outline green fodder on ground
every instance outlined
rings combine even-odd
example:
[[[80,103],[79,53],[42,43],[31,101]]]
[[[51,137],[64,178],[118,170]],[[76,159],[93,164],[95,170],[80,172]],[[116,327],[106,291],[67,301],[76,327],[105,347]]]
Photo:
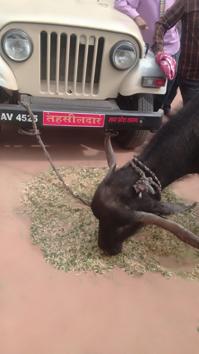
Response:
[[[23,205],[26,212],[31,218],[31,236],[33,243],[38,245],[42,250],[45,260],[59,269],[65,271],[93,271],[99,273],[103,273],[114,268],[120,268],[133,275],[141,275],[148,271],[153,272],[158,272],[165,276],[179,275],[188,278],[195,279],[199,279],[199,251],[185,244],[166,231],[152,226],[143,229],[135,236],[130,238],[124,242],[122,254],[110,257],[105,256],[101,250],[97,247],[97,234],[98,224],[90,209],[86,207],[64,190],[62,185],[54,173],[51,171],[42,174],[35,178],[26,186],[23,197]],[[65,181],[71,188],[76,193],[81,196],[84,200],[91,201],[95,189],[106,173],[106,169],[86,168],[82,169],[74,168],[63,168],[59,170]],[[197,223],[197,210],[190,211],[171,218],[178,222],[199,236],[199,226]],[[166,190],[163,194],[163,199],[170,201],[176,202],[177,200],[175,196],[170,190]]]

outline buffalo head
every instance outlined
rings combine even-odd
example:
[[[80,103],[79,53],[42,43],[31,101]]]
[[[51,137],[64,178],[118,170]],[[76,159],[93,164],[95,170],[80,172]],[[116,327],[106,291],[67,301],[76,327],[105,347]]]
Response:
[[[172,214],[181,211],[185,208],[181,206],[175,206],[168,203],[165,203],[160,200],[160,194],[156,188],[144,188],[140,193],[135,187],[140,177],[139,173],[132,166],[130,162],[116,170],[116,162],[111,144],[110,135],[107,135],[105,139],[105,149],[110,170],[103,180],[98,186],[91,203],[91,208],[95,216],[99,221],[98,246],[110,255],[118,254],[122,249],[122,244],[124,240],[131,236],[141,227],[148,224],[156,225],[170,231],[183,241],[195,247],[199,248],[199,238],[173,221],[164,218],[164,216]]]

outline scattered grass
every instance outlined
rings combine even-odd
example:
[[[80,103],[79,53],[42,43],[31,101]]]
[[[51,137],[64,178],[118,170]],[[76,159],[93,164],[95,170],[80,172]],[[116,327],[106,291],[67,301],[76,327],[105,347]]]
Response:
[[[148,227],[140,231],[138,235],[129,239],[124,243],[123,252],[117,256],[107,257],[99,249],[97,245],[97,231],[98,225],[96,220],[89,208],[83,206],[80,202],[64,191],[61,184],[53,172],[51,171],[42,174],[33,179],[26,187],[23,196],[23,208],[31,218],[31,236],[33,243],[40,247],[46,261],[54,266],[58,269],[65,271],[93,271],[97,273],[103,273],[116,267],[125,270],[128,274],[135,275],[141,275],[147,272],[158,272],[167,277],[176,276],[180,276],[192,279],[199,279],[199,251],[185,244],[172,235],[161,229],[154,227]],[[65,181],[73,190],[86,200],[90,201],[97,185],[102,179],[105,173],[105,169],[87,168],[82,169],[74,168],[64,168],[59,170]],[[197,223],[197,211],[193,210],[172,218],[199,235],[199,226]],[[176,202],[176,197],[170,190],[166,190],[163,194],[163,199]]]

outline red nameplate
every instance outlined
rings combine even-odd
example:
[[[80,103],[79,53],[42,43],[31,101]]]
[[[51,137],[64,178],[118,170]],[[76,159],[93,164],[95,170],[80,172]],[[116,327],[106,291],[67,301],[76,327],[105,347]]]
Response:
[[[104,127],[105,115],[103,114],[81,113],[67,112],[62,112],[47,111],[43,112],[43,125],[46,126],[59,126],[78,127]]]

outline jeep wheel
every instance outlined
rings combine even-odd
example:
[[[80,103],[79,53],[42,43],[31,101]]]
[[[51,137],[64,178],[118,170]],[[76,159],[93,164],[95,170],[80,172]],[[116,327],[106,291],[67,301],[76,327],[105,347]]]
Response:
[[[151,94],[141,94],[143,95],[138,95],[127,97],[120,97],[120,101],[119,104],[121,109],[133,110],[146,113],[147,112],[153,112],[153,95]],[[143,144],[145,141],[149,133],[147,130],[140,130],[133,128],[129,129],[131,130],[125,130],[119,131],[119,133],[115,140],[119,146],[125,149],[134,149],[138,146]]]
[[[138,146],[143,144],[146,139],[148,135],[148,131],[144,130],[141,130],[133,129],[129,131],[123,130],[125,131],[120,131],[118,136],[115,139],[115,140],[120,147],[126,149],[134,149]]]

